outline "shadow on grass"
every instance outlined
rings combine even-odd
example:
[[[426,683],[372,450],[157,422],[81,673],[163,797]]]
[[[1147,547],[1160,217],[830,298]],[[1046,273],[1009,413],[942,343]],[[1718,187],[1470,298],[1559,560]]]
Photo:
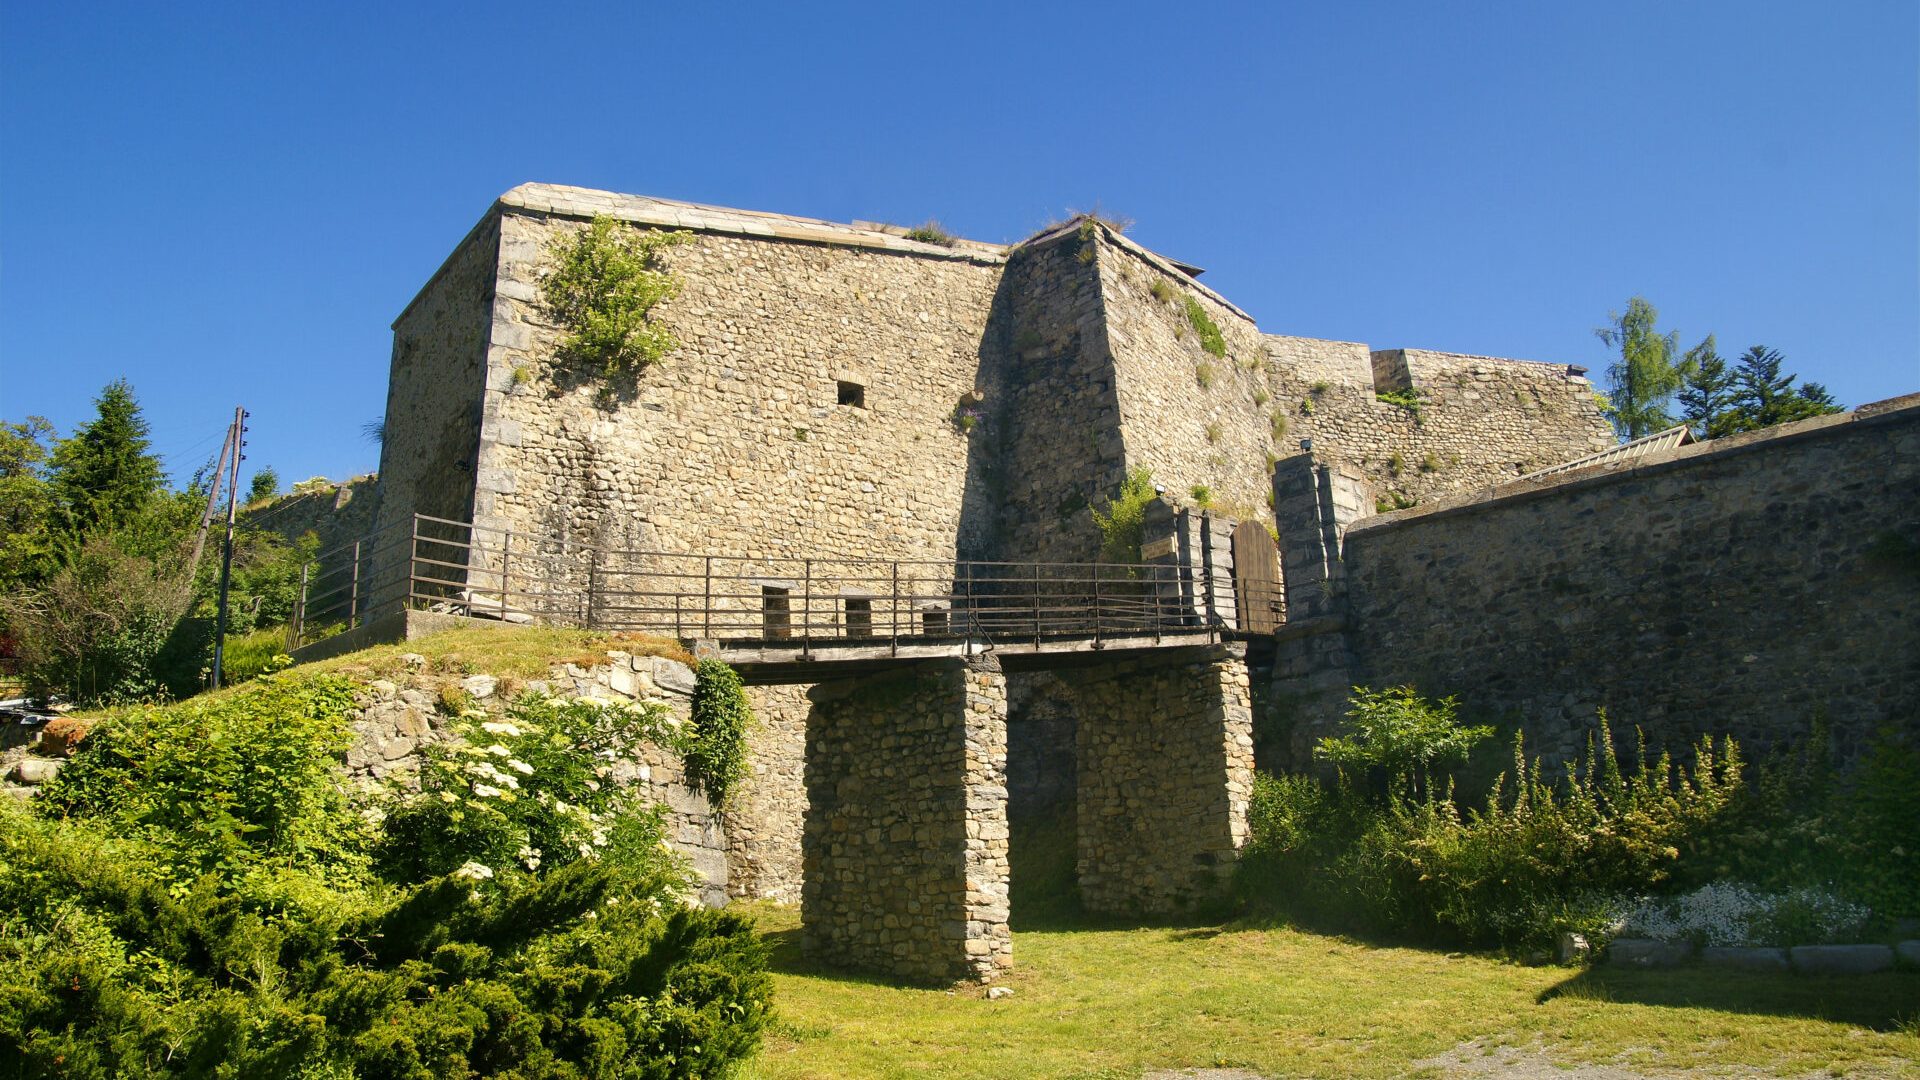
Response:
[[[1679,1008],[1708,1009],[1731,1013],[1805,1018],[1836,1022],[1883,1032],[1912,1030],[1920,1010],[1920,972],[1887,972],[1870,975],[1826,977],[1732,971],[1723,968],[1691,967],[1651,970],[1602,965],[1581,971],[1538,995],[1541,1003],[1561,998]]]

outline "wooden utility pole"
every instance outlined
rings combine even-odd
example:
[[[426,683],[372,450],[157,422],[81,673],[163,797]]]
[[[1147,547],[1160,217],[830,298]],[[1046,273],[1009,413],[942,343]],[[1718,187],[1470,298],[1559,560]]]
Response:
[[[197,530],[187,573],[188,581],[192,580],[197,571],[211,523],[216,510],[223,480],[229,466],[229,458],[237,433],[230,422],[219,456],[200,524]]]
[[[232,563],[239,463],[244,457],[246,410],[237,406],[230,431],[231,451],[224,550],[219,588],[212,681],[212,689],[218,689],[221,684]]]

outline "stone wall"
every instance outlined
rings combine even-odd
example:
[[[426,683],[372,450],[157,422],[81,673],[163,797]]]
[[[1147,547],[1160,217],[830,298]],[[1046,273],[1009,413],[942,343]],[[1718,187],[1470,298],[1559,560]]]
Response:
[[[307,492],[285,495],[248,509],[239,518],[244,525],[278,534],[293,543],[310,533],[314,535],[321,553],[364,538],[375,529],[380,490],[377,474],[369,474]]]
[[[349,725],[355,736],[346,758],[348,781],[370,791],[392,784],[417,790],[419,772],[427,746],[458,738],[455,720],[440,708],[441,693],[456,689],[472,696],[480,707],[503,715],[511,695],[529,690],[618,702],[654,701],[663,704],[684,723],[689,717],[695,676],[683,663],[658,657],[638,657],[616,651],[600,666],[563,665],[547,679],[513,683],[491,675],[444,675],[428,672],[424,659],[415,655],[407,673],[370,682],[359,695]],[[699,884],[701,902],[723,907],[729,896],[728,841],[721,815],[714,812],[704,793],[687,783],[683,763],[675,753],[644,743],[613,762],[612,783],[639,788],[646,798],[667,806],[667,843],[689,862]]]
[[[412,514],[426,514],[457,521],[471,521],[477,462],[500,237],[498,217],[489,214],[472,230],[393,324],[394,339],[383,431],[376,531],[407,532]],[[385,601],[403,594],[407,566],[403,551],[373,567],[373,594]]]
[[[802,939],[809,954],[824,962],[928,982],[989,978],[1009,965],[1005,678],[991,661],[932,661],[898,674],[816,686],[806,734],[808,809]]]
[[[1188,910],[1222,898],[1245,835],[1253,767],[1252,712],[1244,645],[1184,649],[1057,674],[1072,691],[1078,720],[1077,869],[1082,901],[1090,912],[1133,915],[1164,915]]]
[[[734,897],[768,899],[787,904],[797,903],[801,896],[803,824],[807,813],[807,793],[804,773],[807,717],[811,707],[806,685],[746,687],[755,722],[747,737],[750,773],[735,790],[726,813],[730,872],[729,887]]]
[[[989,558],[1079,562],[1093,558],[1101,542],[1087,508],[1103,504],[1118,488],[1124,469],[1113,367],[1104,320],[1101,281],[1093,262],[1080,254],[1094,250],[1072,226],[1018,248],[1010,258],[1003,288],[1011,331],[988,410],[997,468],[995,475],[1001,526]]]
[[[957,426],[954,414],[979,381],[985,328],[1001,270],[994,261],[703,233],[666,252],[667,267],[683,282],[680,294],[655,310],[682,345],[664,362],[608,396],[599,380],[555,367],[556,332],[540,313],[536,283],[551,244],[579,222],[507,208],[501,214],[500,288],[493,316],[476,522],[620,548],[749,556],[769,560],[784,556],[950,559],[959,545],[963,494],[982,480],[969,435]],[[860,386],[863,404],[840,404],[840,383]]]
[[[1602,706],[1618,730],[1639,724],[1656,743],[1680,749],[1703,734],[1732,734],[1753,752],[1803,739],[1817,718],[1830,726],[1839,759],[1852,760],[1875,730],[1888,724],[1920,737],[1920,448],[1920,399],[1680,448],[1663,456],[1356,523],[1345,538],[1347,629],[1355,681],[1374,686],[1410,683],[1429,695],[1458,694],[1470,716],[1522,724],[1532,749],[1556,760],[1575,755]]]
[[[1591,383],[1567,366],[1409,349],[1373,351],[1360,344],[1266,335],[1268,391],[1287,425],[1281,456],[1297,452],[1301,439],[1311,440],[1316,455],[1347,460],[1362,469],[1381,498],[1422,503],[1503,483],[1535,470],[1573,460],[1615,445],[1615,436],[1599,412]],[[1423,397],[1418,413],[1378,399],[1377,392],[1412,388]]]
[[[1171,502],[1186,508],[1198,505],[1192,489],[1206,486],[1213,505],[1235,518],[1273,521],[1267,502],[1268,472],[1275,445],[1267,413],[1262,339],[1252,319],[1170,264],[1119,235],[1101,229],[1098,252],[1106,322],[1119,401],[1126,470],[1148,469]],[[1187,311],[1188,300],[1198,305],[1218,328],[1225,342],[1225,355],[1217,358],[1204,350]]]

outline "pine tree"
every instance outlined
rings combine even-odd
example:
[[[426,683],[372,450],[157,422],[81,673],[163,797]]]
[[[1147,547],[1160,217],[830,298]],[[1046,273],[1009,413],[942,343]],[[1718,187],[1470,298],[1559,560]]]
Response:
[[[97,417],[55,445],[50,461],[49,482],[55,499],[60,530],[65,541],[75,544],[92,533],[121,527],[138,517],[163,488],[164,477],[159,459],[149,452],[149,429],[128,382],[117,380],[106,387],[96,401]]]
[[[1726,433],[1726,416],[1731,405],[1734,379],[1724,359],[1718,355],[1714,336],[1710,336],[1686,355],[1686,373],[1677,399],[1682,408],[1682,418],[1699,438],[1714,438]]]
[[[1811,383],[1795,388],[1796,375],[1782,372],[1785,357],[1776,350],[1755,344],[1740,357],[1733,375],[1733,390],[1725,426],[1727,432],[1747,431],[1842,411],[1822,384]]]

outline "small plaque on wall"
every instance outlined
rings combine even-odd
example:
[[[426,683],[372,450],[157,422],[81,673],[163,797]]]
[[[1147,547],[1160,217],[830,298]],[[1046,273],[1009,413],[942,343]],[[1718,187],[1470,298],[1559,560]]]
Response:
[[[1174,537],[1171,536],[1142,545],[1142,560],[1150,560],[1174,554],[1176,547],[1176,542]]]

